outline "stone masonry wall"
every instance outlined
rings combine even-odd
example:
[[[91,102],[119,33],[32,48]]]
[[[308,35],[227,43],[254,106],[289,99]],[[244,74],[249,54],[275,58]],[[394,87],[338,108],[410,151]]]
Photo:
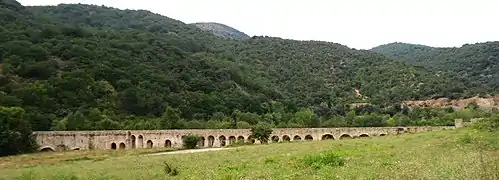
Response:
[[[246,142],[261,143],[250,138],[250,129],[185,129],[183,130],[127,130],[105,131],[41,131],[35,132],[36,139],[40,146],[40,151],[86,150],[91,149],[123,149],[146,148],[175,147],[182,147],[182,136],[192,134],[200,135],[203,139],[197,145],[207,147],[217,147],[226,146],[241,140]],[[354,138],[373,136],[395,135],[407,133],[413,133],[431,131],[456,128],[453,126],[416,126],[414,127],[362,127],[340,128],[279,128],[273,129],[269,143],[285,141],[316,140],[331,139]]]

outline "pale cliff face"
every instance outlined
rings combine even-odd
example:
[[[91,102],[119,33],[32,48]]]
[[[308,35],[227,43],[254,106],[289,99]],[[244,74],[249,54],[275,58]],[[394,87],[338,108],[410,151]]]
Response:
[[[446,98],[442,98],[429,100],[415,101],[406,101],[402,102],[402,105],[408,106],[409,108],[416,107],[421,107],[442,108],[446,108],[451,107],[457,109],[461,109],[465,107],[469,104],[471,103],[475,103],[481,107],[482,108],[488,109],[495,108],[499,108],[499,94],[492,97],[485,98],[475,97],[465,99],[461,99],[453,100]]]

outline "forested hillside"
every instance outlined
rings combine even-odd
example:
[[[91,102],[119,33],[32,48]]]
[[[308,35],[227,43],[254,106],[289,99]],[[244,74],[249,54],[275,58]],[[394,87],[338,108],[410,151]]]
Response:
[[[401,43],[393,43],[380,46],[373,48],[372,51],[378,52],[396,60],[401,60],[408,63],[421,66],[447,75],[452,76],[468,81],[469,83],[468,87],[472,88],[472,91],[483,96],[499,93],[499,41],[482,43],[468,44],[458,48],[436,48],[427,46]]]
[[[331,121],[330,125],[357,126],[386,125],[384,121],[360,124],[342,119],[331,120],[331,118],[344,116],[349,112],[348,103],[361,102],[374,104],[367,111],[360,109],[356,113],[396,114],[398,107],[393,105],[403,100],[424,99],[438,96],[453,97],[469,96],[474,93],[469,91],[465,82],[389,59],[372,51],[359,51],[334,43],[311,41],[299,41],[268,37],[255,37],[242,41],[235,41],[218,37],[195,27],[176,20],[146,11],[121,10],[107,7],[80,4],[39,7],[24,7],[14,1],[2,0],[1,12],[0,43],[2,67],[0,104],[7,107],[22,107],[25,111],[24,118],[30,121],[34,130],[134,129],[245,127],[263,121],[280,127],[311,126],[327,126],[322,121]]]

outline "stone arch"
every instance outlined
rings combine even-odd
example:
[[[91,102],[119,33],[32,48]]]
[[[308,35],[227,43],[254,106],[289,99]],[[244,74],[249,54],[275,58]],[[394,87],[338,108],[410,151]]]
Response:
[[[137,141],[138,148],[143,148],[143,139],[144,139],[142,135],[139,135],[138,138],[138,143]]]
[[[136,139],[135,135],[132,135],[130,136],[131,140],[131,148],[134,149],[136,148]]]
[[[243,136],[238,136],[237,140],[239,144],[240,143],[244,143],[244,139],[245,140]]]
[[[73,148],[71,149],[73,150],[80,150],[80,147],[75,147]]]
[[[198,143],[198,146],[204,147],[205,145],[205,138],[202,136],[201,135]]]
[[[367,134],[363,134],[359,135],[359,138],[369,137],[369,135]]]
[[[117,146],[116,143],[113,142],[111,145],[111,149],[115,150],[116,148],[117,150]]]
[[[212,135],[208,136],[208,147],[213,147],[215,139],[214,136],[210,136]]]
[[[349,139],[353,137],[348,134],[342,134],[340,137],[340,139]]]
[[[236,142],[236,137],[234,136],[230,136],[228,140],[229,140],[229,145],[230,145]]]
[[[333,135],[329,134],[324,134],[321,138],[321,140],[334,140],[334,139]]]
[[[378,136],[386,136],[386,134],[382,133]]]
[[[299,135],[295,135],[293,139],[293,141],[301,141],[302,139]]]
[[[148,140],[146,144],[147,146],[147,148],[153,148],[153,142],[150,140]]]
[[[285,141],[289,142],[291,140],[289,136],[288,135],[284,135],[282,138],[284,142]]]
[[[125,149],[126,147],[125,143],[120,143],[119,145],[119,149]]]
[[[310,135],[306,135],[305,138],[305,140],[313,140],[313,137]]]
[[[279,142],[279,136],[272,136],[271,138],[272,142]]]
[[[222,136],[219,136],[220,147],[222,147],[226,145],[226,137],[224,135],[220,135]]]
[[[172,146],[172,144],[170,140],[166,140],[165,143],[165,147],[167,148],[171,148]]]
[[[54,148],[47,146],[42,148],[39,150],[42,152],[55,152]]]

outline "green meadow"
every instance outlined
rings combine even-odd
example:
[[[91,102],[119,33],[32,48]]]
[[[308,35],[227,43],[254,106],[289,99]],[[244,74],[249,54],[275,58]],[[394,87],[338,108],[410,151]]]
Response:
[[[44,179],[48,180],[67,179],[107,179],[227,179],[323,179],[327,180],[334,179],[443,179],[447,180],[456,179],[499,179],[499,133],[495,131],[481,131],[469,128],[460,129],[394,136],[376,137],[361,139],[335,140],[283,143],[230,147],[226,150],[183,154],[174,154],[149,156],[149,154],[175,150],[173,149],[152,149],[117,151],[78,151],[29,154],[0,158],[0,179]]]

